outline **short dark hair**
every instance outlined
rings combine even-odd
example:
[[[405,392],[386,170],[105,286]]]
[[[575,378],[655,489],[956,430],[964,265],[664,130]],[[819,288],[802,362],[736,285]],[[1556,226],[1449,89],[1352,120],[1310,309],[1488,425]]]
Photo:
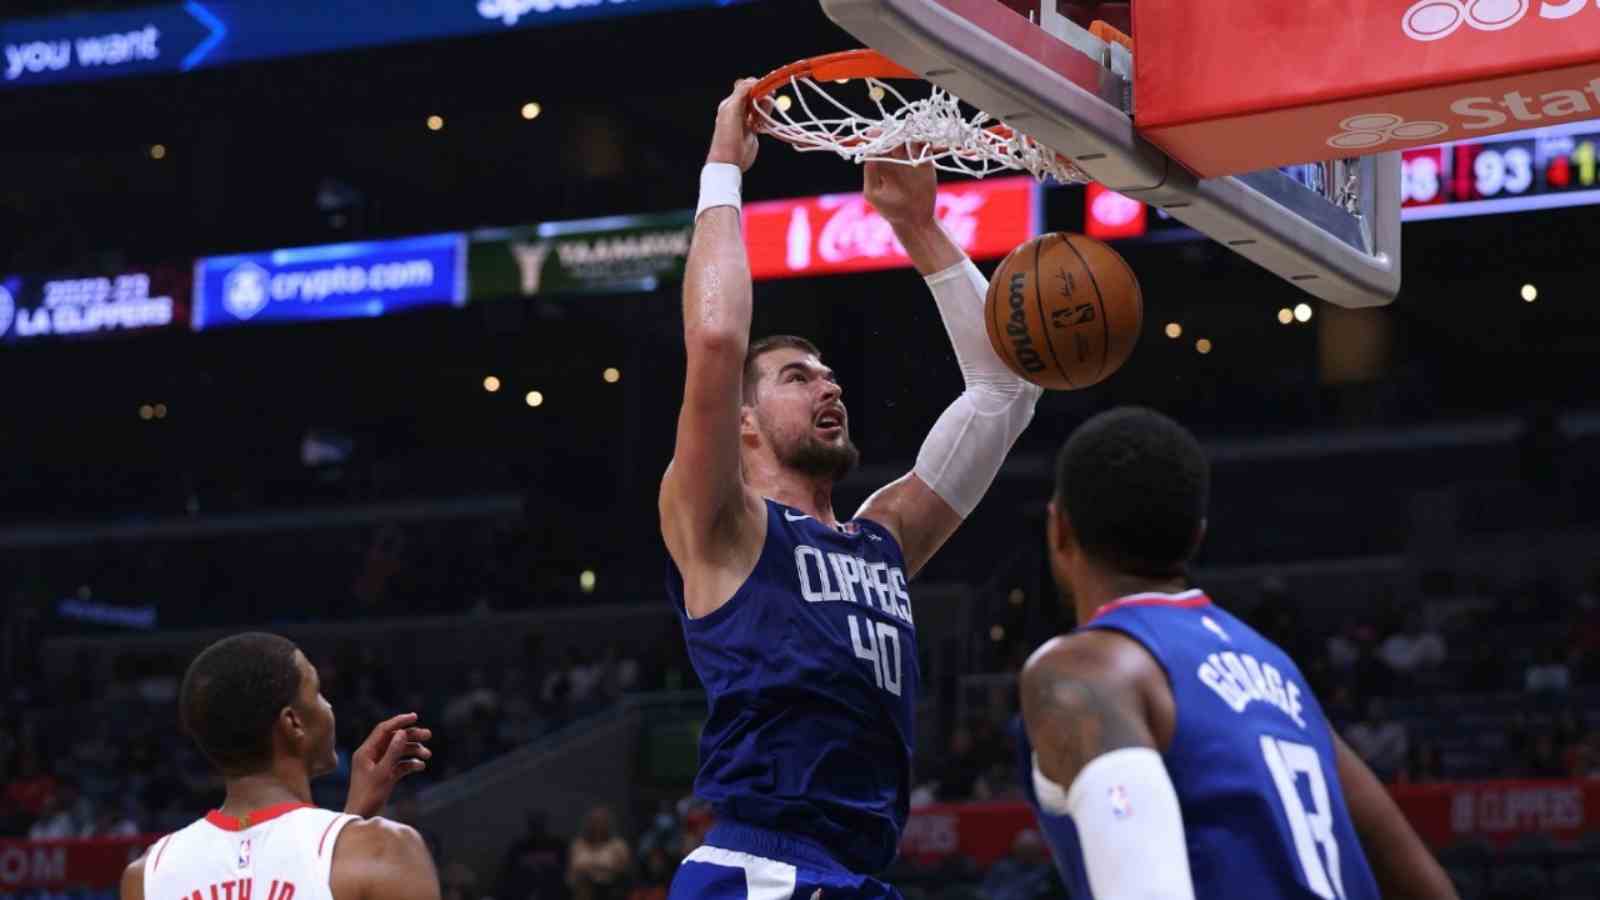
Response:
[[[1187,429],[1165,415],[1143,407],[1121,407],[1096,415],[1078,427],[1065,443],[1058,458],[1055,499],[1070,521],[1078,541],[1090,555],[1123,573],[1150,577],[1181,576],[1198,545],[1209,494],[1209,467],[1199,443]]]
[[[180,716],[183,730],[193,738],[206,758],[226,775],[254,774],[271,766],[273,724],[284,707],[294,704],[301,688],[301,673],[295,661],[296,644],[275,634],[253,632],[227,637],[208,646],[189,665],[180,690]]]
[[[743,367],[743,400],[747,403],[754,403],[756,388],[761,374],[758,362],[760,357],[770,352],[782,349],[796,349],[820,357],[820,350],[810,340],[794,335],[771,335],[752,342],[748,348]]]

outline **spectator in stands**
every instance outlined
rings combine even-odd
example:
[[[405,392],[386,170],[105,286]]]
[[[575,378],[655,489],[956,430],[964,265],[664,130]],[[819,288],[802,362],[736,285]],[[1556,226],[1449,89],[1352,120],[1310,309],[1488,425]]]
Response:
[[[1399,773],[1396,780],[1402,783],[1427,784],[1444,780],[1442,758],[1437,746],[1427,740],[1412,745],[1411,751],[1406,769]]]
[[[484,715],[494,716],[499,712],[500,696],[488,683],[487,675],[482,668],[473,668],[469,672],[462,690],[448,701],[443,712],[443,721],[448,728],[460,728]]]
[[[49,795],[39,817],[28,830],[29,840],[55,840],[84,837],[92,834],[95,821],[92,805],[78,791],[76,782],[69,778],[61,778],[55,792]]]
[[[583,829],[573,840],[569,849],[567,878],[574,900],[621,900],[625,899],[630,860],[630,853],[627,843],[613,833],[611,811],[604,806],[592,808],[585,818]]]
[[[989,790],[982,777],[984,766],[976,754],[972,734],[967,728],[958,727],[951,732],[945,757],[934,776],[935,785],[933,790],[934,800],[943,803],[956,803],[989,798]]]
[[[1347,741],[1368,764],[1379,778],[1385,781],[1393,781],[1406,764],[1409,752],[1409,734],[1404,724],[1388,716],[1386,706],[1381,699],[1375,698],[1369,702],[1367,717],[1349,729],[1346,734]]]
[[[1397,673],[1411,674],[1419,670],[1435,668],[1443,664],[1446,656],[1446,645],[1441,635],[1425,626],[1421,614],[1415,610],[1405,616],[1404,622],[1379,645],[1376,652],[1377,658]]]
[[[567,845],[549,833],[545,814],[534,810],[526,816],[527,829],[524,835],[508,848],[497,885],[496,900],[566,900],[569,894],[566,882],[567,860]]]
[[[603,679],[603,690],[608,697],[616,697],[631,691],[637,686],[639,679],[639,662],[621,650],[619,645],[613,642],[606,649],[602,665]]]
[[[666,900],[676,865],[663,846],[655,846],[646,856],[642,866],[639,879],[628,896],[628,900]]]
[[[1570,686],[1571,681],[1569,668],[1559,648],[1551,645],[1540,650],[1538,659],[1526,668],[1524,674],[1524,688],[1528,693],[1547,692],[1565,692]]]
[[[483,896],[480,892],[476,873],[464,863],[457,861],[444,866],[440,874],[440,882],[443,889],[441,895],[442,900],[479,900]]]
[[[22,834],[51,805],[58,787],[58,782],[54,775],[41,766],[38,754],[32,746],[24,746],[19,752],[15,778],[6,786],[4,798],[6,806],[17,814],[17,832]]]
[[[1563,778],[1568,774],[1554,736],[1549,730],[1543,730],[1536,735],[1528,749],[1521,776],[1529,778]]]
[[[1030,827],[1017,833],[1012,843],[1010,854],[994,863],[982,883],[982,895],[990,900],[1031,900],[1052,895],[1057,883],[1056,875],[1039,833]]]
[[[136,836],[140,833],[140,829],[132,816],[128,815],[124,804],[107,803],[102,806],[90,831],[83,836],[90,837],[107,837],[111,838]]]

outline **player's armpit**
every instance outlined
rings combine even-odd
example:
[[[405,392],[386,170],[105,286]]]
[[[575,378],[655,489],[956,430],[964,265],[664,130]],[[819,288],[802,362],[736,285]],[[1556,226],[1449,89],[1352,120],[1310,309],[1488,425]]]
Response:
[[[894,535],[901,548],[907,568],[907,578],[913,578],[963,523],[962,516],[913,472],[899,478],[872,494],[855,514],[855,518],[865,518],[884,526]]]
[[[414,828],[382,818],[372,818],[352,823],[341,831],[335,849],[330,884],[334,900],[440,900],[441,894],[437,871],[426,843]]]
[[[1036,651],[1024,666],[1021,677],[1022,713],[1040,771],[1055,783],[1069,788],[1085,766],[1103,754],[1126,748],[1160,749],[1148,717],[1144,691],[1156,663],[1131,640],[1110,631],[1085,631],[1052,640]]]
[[[142,854],[125,868],[120,882],[119,893],[119,900],[144,900],[144,865],[148,855]]]
[[[1457,900],[1458,894],[1448,876],[1399,809],[1389,792],[1359,757],[1335,734],[1334,740],[1339,778],[1352,819],[1383,896],[1392,900]]]

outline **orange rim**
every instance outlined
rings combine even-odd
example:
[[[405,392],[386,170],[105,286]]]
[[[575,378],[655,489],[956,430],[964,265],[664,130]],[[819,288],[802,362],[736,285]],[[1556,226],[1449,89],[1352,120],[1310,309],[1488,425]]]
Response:
[[[920,80],[921,76],[889,59],[878,51],[870,49],[856,49],[803,59],[779,68],[766,75],[753,86],[748,96],[751,104],[767,96],[796,77],[808,77],[819,82],[863,78]]]
[[[754,104],[797,78],[808,78],[818,82],[826,82],[865,78],[881,79],[924,80],[919,74],[896,63],[878,51],[871,49],[856,49],[806,58],[773,70],[753,85],[747,97],[748,115],[753,121],[755,114]],[[1003,139],[1011,139],[1016,133],[1003,123],[987,127],[987,131]],[[1071,159],[1056,153],[1059,159],[1071,164]]]

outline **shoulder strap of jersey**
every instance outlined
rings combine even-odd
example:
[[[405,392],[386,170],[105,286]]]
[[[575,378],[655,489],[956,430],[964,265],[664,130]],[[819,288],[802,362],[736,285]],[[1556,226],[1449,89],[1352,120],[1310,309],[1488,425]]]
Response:
[[[330,885],[331,895],[331,873],[335,850],[339,836],[343,829],[352,822],[359,820],[360,816],[339,813],[331,814],[327,822],[317,829],[316,843],[312,848],[315,860],[314,864],[316,875],[320,883]]]

